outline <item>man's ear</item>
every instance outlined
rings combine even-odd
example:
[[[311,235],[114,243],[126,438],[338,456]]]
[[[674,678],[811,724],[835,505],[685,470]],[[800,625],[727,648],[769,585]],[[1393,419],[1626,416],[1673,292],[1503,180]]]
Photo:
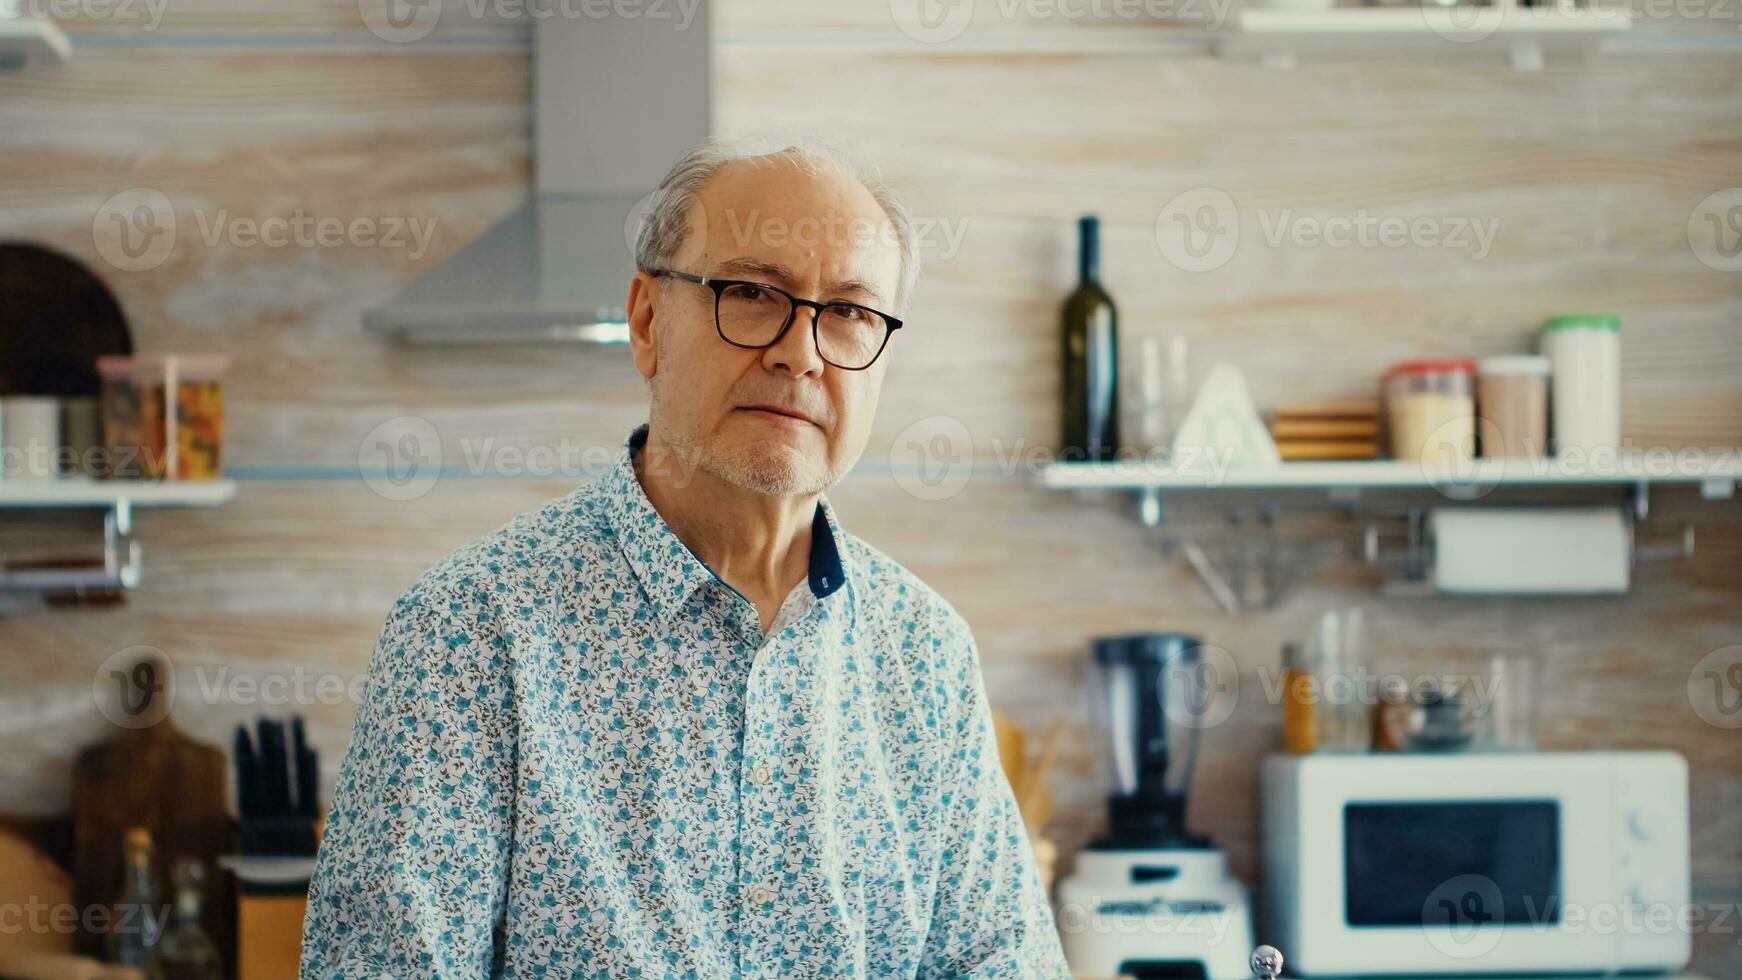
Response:
[[[626,305],[630,344],[635,365],[644,378],[651,379],[657,372],[656,346],[652,335],[659,292],[657,282],[649,273],[638,271],[630,280]]]

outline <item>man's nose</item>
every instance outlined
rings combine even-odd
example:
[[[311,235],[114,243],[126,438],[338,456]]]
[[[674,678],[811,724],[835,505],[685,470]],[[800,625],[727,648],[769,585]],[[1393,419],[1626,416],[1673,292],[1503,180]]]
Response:
[[[825,365],[818,352],[815,334],[815,319],[820,311],[807,307],[797,307],[794,311],[794,320],[777,343],[766,349],[764,359],[765,367],[770,370],[784,369],[797,376],[821,373]]]

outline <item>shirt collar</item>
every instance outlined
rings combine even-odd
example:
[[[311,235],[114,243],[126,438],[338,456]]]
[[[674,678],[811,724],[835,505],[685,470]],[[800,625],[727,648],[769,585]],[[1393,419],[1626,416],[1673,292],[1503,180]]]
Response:
[[[681,541],[647,498],[634,469],[634,456],[646,442],[649,427],[645,422],[632,431],[619,450],[611,468],[599,481],[603,511],[644,593],[662,623],[684,605],[696,588],[718,579],[714,572]],[[810,591],[819,599],[827,598],[846,584],[847,576],[840,545],[842,532],[832,505],[820,493],[812,525],[809,576]]]

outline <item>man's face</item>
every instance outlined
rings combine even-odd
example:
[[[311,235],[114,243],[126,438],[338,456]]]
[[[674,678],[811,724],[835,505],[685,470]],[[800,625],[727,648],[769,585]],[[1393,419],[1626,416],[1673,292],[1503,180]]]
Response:
[[[821,360],[813,336],[813,310],[798,307],[788,331],[771,347],[752,351],[728,344],[715,329],[714,292],[704,285],[639,273],[629,301],[635,362],[652,387],[651,424],[686,463],[733,485],[773,495],[810,495],[832,486],[859,459],[867,440],[894,339],[868,370],[844,370]],[[671,265],[679,272],[768,283],[806,300],[851,302],[892,313],[901,260],[882,210],[859,181],[840,174],[809,175],[784,163],[762,167],[728,164],[704,187],[691,214],[689,238]]]

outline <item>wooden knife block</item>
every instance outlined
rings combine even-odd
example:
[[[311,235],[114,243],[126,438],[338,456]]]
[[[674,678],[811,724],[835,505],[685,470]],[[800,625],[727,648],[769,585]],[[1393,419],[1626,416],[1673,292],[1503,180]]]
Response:
[[[297,980],[302,936],[307,905],[308,881],[295,885],[259,885],[238,881],[237,906],[237,980]],[[324,830],[328,809],[321,805],[313,822],[314,845],[317,852]]]
[[[237,910],[238,964],[237,980],[296,980],[307,899],[306,890],[290,893],[281,890],[255,891],[243,884],[239,893]]]

